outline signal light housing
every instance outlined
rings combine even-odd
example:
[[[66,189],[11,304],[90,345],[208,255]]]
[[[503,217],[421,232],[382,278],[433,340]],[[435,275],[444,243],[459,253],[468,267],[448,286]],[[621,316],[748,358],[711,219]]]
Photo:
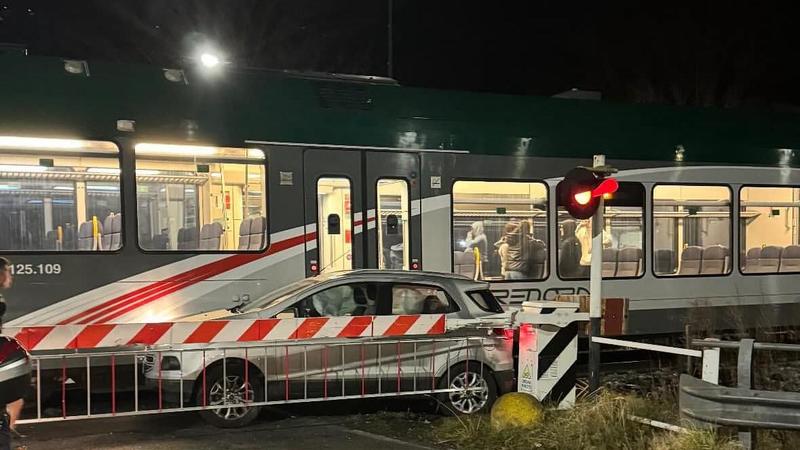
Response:
[[[613,178],[606,178],[602,172],[590,170],[582,167],[578,167],[569,171],[556,188],[559,205],[564,206],[570,215],[577,219],[587,219],[593,216],[599,204],[601,198],[609,196],[618,190],[618,181]]]

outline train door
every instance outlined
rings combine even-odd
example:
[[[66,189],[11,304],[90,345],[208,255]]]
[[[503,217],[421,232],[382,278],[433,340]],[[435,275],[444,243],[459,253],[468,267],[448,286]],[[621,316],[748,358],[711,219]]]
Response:
[[[420,190],[418,181],[419,159],[416,154],[393,152],[365,152],[366,228],[366,266],[371,268],[405,270],[420,268],[419,256],[421,252],[418,236],[420,231]]]
[[[306,227],[306,236],[315,235],[316,238],[308,242],[306,248],[306,271],[308,276],[339,270],[346,270],[365,267],[363,259],[363,246],[361,238],[363,219],[363,190],[361,152],[326,149],[307,149],[304,153],[305,219]]]

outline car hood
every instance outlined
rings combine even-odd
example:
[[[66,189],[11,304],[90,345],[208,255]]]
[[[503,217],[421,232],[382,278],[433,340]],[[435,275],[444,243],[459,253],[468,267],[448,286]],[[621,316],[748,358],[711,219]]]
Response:
[[[173,320],[175,321],[186,322],[197,322],[221,319],[229,319],[234,318],[239,315],[234,313],[226,309],[219,309],[196,314],[179,317]]]

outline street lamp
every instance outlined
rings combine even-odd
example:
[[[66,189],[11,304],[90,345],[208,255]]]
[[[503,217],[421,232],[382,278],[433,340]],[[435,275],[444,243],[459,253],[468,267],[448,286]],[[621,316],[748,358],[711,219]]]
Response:
[[[221,61],[220,60],[219,56],[213,53],[207,52],[203,52],[200,56],[200,61],[203,66],[207,68],[212,69],[219,65]]]

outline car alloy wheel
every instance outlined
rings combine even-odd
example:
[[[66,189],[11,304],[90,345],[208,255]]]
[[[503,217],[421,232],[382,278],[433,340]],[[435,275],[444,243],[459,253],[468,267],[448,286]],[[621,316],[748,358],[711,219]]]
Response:
[[[216,380],[210,387],[208,395],[208,406],[211,407],[219,405],[237,405],[252,402],[256,393],[250,384],[245,382],[239,375],[230,375],[225,378],[225,386],[223,387],[221,378]],[[236,420],[245,416],[249,408],[240,406],[238,407],[229,407],[217,408],[212,411],[223,420]]]
[[[489,400],[490,391],[488,383],[484,377],[479,373],[469,371],[465,371],[456,375],[451,381],[449,387],[453,391],[448,393],[451,406],[460,414],[472,414],[484,408],[487,404]]]

